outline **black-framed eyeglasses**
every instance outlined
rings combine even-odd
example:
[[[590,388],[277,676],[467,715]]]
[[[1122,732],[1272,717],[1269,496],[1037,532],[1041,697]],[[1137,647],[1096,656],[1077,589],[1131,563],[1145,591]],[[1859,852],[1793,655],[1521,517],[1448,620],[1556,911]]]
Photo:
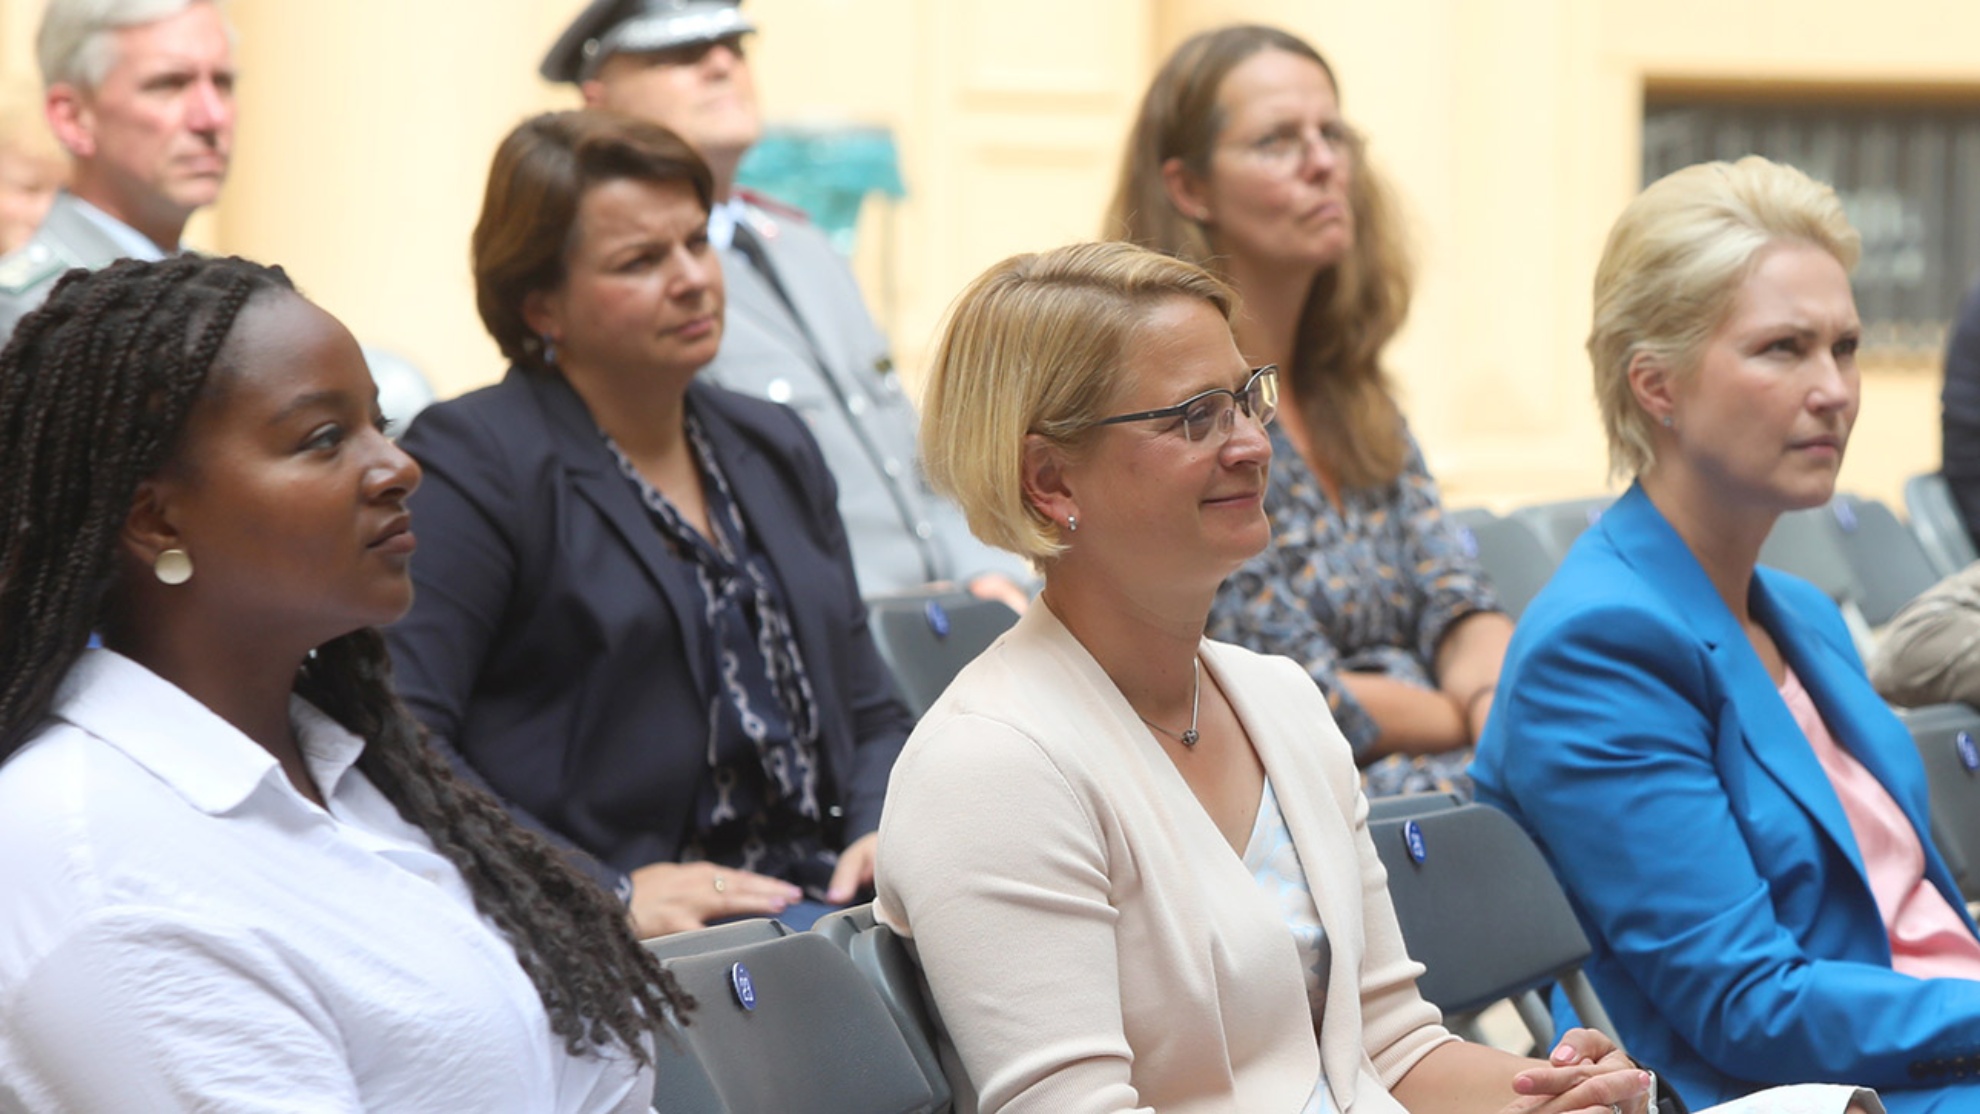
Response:
[[[1218,388],[1202,392],[1174,406],[1104,418],[1093,424],[1108,425],[1148,420],[1168,419],[1176,421],[1178,429],[1190,443],[1205,441],[1214,431],[1227,437],[1235,425],[1236,413],[1240,408],[1262,427],[1270,423],[1275,415],[1278,401],[1277,365],[1265,365],[1252,370],[1244,385],[1237,390]]]

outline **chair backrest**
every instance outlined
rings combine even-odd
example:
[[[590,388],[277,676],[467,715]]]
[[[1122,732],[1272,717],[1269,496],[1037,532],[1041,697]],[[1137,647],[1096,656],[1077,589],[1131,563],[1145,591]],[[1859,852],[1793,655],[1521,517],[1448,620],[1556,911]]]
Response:
[[[751,944],[791,935],[793,930],[778,920],[759,917],[733,921],[698,930],[651,938],[642,941],[643,946],[663,962],[671,958]]]
[[[861,932],[871,928],[876,924],[871,902],[838,910],[819,918],[810,930],[824,936],[845,951],[850,952],[852,939]]]
[[[1511,516],[1526,523],[1557,564],[1566,554],[1580,534],[1593,524],[1614,500],[1610,495],[1531,505],[1516,509]]]
[[[1837,603],[1858,650],[1867,657],[1875,644],[1859,601],[1861,592],[1834,512],[1828,504],[1782,514],[1762,546],[1758,563],[1808,580]]]
[[[817,1114],[931,1114],[943,1108],[885,1004],[848,955],[819,934],[798,933],[741,946],[670,958],[663,964],[698,1002],[685,1025],[671,1024],[657,1045],[658,1079],[653,1108],[673,1114],[756,1114],[763,1111],[805,1111]]]
[[[1828,506],[1854,580],[1854,596],[1868,625],[1877,628],[1890,621],[1902,607],[1941,579],[1916,534],[1901,522],[1891,508],[1879,500],[1843,494],[1835,497]]]
[[[1487,806],[1468,804],[1369,823],[1371,834],[1389,876],[1388,887],[1410,955],[1427,967],[1417,986],[1456,1029],[1474,1031],[1476,1014],[1497,1001],[1511,998],[1539,1048],[1549,1048],[1555,1030],[1543,991],[1558,981],[1583,1023],[1613,1035],[1615,1030],[1580,968],[1591,952],[1574,913],[1540,851],[1510,817]]]
[[[942,1066],[938,1050],[942,1037],[940,1018],[919,967],[906,943],[888,927],[877,922],[871,902],[841,910],[816,921],[811,931],[832,940],[849,954],[855,965],[885,1003],[936,1095],[940,1112],[947,1112],[953,1105],[953,1092]]]
[[[869,624],[880,653],[894,675],[903,699],[917,718],[929,708],[959,671],[1016,622],[1018,615],[1002,603],[979,599],[963,591],[932,595],[920,594],[868,598]]]
[[[1900,711],[1925,765],[1928,780],[1933,838],[1958,880],[1967,901],[1980,901],[1980,846],[1980,712],[1965,704],[1938,704]]]
[[[1525,520],[1471,512],[1455,523],[1492,583],[1502,607],[1516,620],[1530,601],[1550,579],[1558,564],[1558,560]]]
[[[1759,563],[1797,576],[1809,581],[1835,601],[1851,598],[1855,588],[1854,575],[1833,517],[1826,505],[1783,513],[1761,547]]]
[[[1903,495],[1910,524],[1940,577],[1951,575],[1980,558],[1967,525],[1944,476],[1936,472],[1912,476],[1904,485]]]
[[[1373,798],[1369,800],[1368,821],[1371,825],[1379,821],[1408,819],[1425,813],[1455,808],[1465,803],[1463,796],[1455,791],[1432,791]]]

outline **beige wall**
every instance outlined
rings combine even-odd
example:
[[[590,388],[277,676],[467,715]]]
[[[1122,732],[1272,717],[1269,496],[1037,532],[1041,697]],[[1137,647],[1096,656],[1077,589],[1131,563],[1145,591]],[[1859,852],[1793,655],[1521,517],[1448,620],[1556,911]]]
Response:
[[[777,119],[844,119],[889,124],[900,138],[910,199],[867,229],[857,267],[912,376],[948,299],[971,275],[1001,256],[1095,234],[1133,105],[1161,54],[1187,33],[1232,18],[1278,22],[1312,39],[1336,66],[1346,108],[1402,190],[1413,219],[1422,274],[1411,324],[1391,355],[1410,413],[1453,502],[1509,503],[1600,490],[1604,470],[1580,345],[1588,314],[1587,286],[1606,226],[1636,187],[1642,89],[1653,81],[1777,81],[1980,89],[1980,7],[1967,0],[1883,0],[1872,19],[1845,0],[1090,0],[746,0],[763,28],[752,54],[767,113]],[[500,364],[473,311],[465,254],[488,158],[498,137],[523,114],[574,100],[533,77],[539,55],[582,0],[231,0],[243,67],[240,155],[223,206],[193,231],[200,244],[280,262],[365,340],[403,351],[451,394],[496,377]],[[1902,477],[1936,463],[1936,377],[1928,371],[1879,371],[1866,377],[1864,416],[1845,471],[1845,486],[1894,500]],[[0,72],[28,68],[40,0],[0,0]]]
[[[562,102],[534,73],[535,64],[572,6],[552,0],[473,0],[473,4],[416,0],[236,0],[229,7],[241,40],[240,120],[235,169],[219,214],[216,246],[284,264],[307,293],[345,321],[362,340],[401,352],[423,368],[445,395],[489,381],[502,369],[474,311],[466,251],[491,153],[502,135],[523,115]]]

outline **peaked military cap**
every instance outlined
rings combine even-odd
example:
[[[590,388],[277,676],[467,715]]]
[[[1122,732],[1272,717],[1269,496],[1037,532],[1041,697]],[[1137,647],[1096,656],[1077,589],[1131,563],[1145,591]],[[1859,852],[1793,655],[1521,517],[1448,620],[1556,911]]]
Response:
[[[652,52],[695,43],[708,42],[756,30],[739,9],[740,0],[592,0],[558,39],[542,61],[539,73],[549,81],[578,83],[589,79],[610,54]]]

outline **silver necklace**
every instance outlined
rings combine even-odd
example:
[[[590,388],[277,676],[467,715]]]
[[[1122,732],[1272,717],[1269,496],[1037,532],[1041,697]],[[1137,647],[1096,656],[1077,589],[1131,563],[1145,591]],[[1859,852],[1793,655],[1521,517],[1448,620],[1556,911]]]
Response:
[[[1198,715],[1200,707],[1200,659],[1193,659],[1192,709],[1190,725],[1185,731],[1178,733],[1163,727],[1137,712],[1138,717],[1149,727],[1161,734],[1177,740],[1187,748],[1193,749],[1201,739],[1198,729]]]

